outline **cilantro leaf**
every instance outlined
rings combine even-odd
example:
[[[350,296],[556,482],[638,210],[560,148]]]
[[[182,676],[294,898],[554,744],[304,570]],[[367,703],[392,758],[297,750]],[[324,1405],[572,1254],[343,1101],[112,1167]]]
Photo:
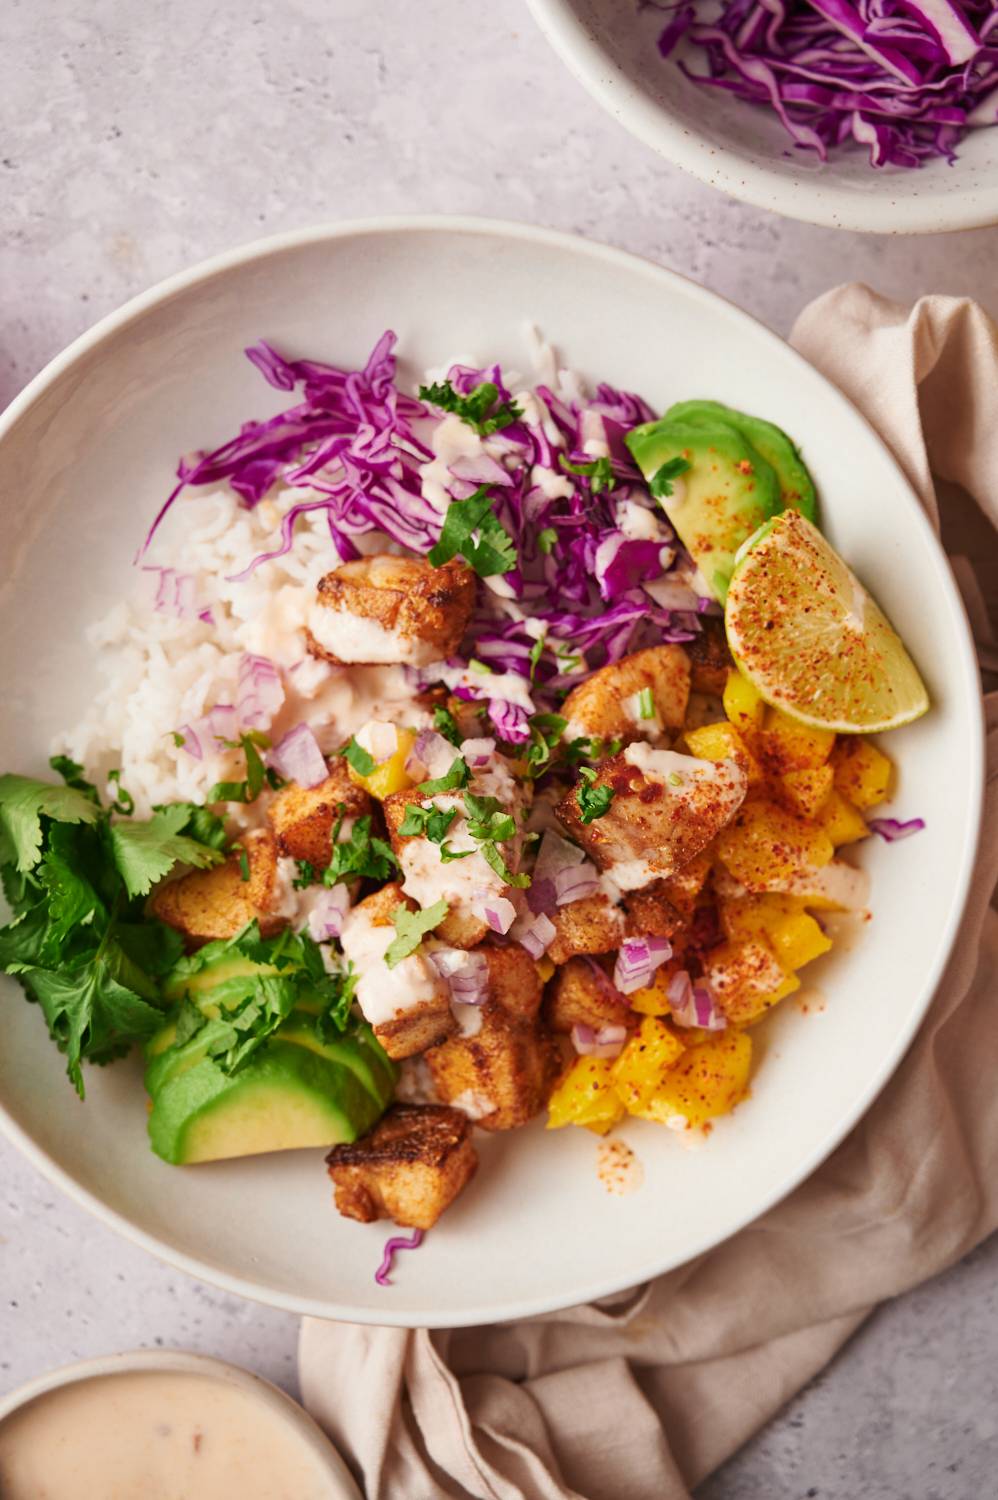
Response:
[[[461,744],[462,738],[454,715],[445,707],[438,705],[434,708],[433,717],[433,728],[457,747]]]
[[[449,910],[448,904],[443,898],[427,908],[413,913],[402,904],[396,907],[391,915],[396,934],[385,953],[385,962],[391,969],[418,949],[424,936],[443,921]]]
[[[296,861],[297,874],[292,882],[292,888],[298,890],[305,889],[318,882],[318,876],[312,863],[308,861]]]
[[[376,764],[374,757],[352,737],[337,753],[345,758],[353,770],[360,776],[364,777],[368,776],[374,771]]]
[[[446,841],[446,835],[458,812],[456,808],[444,809],[432,805],[425,807],[417,803],[410,803],[398,832],[400,836],[424,836],[439,847],[441,862],[446,863],[465,858],[474,853],[473,849],[458,851],[452,849]]]
[[[515,837],[516,825],[514,818],[504,810],[498,800],[490,796],[479,796],[465,791],[464,799],[468,823],[468,830],[472,837],[479,841],[507,841]]]
[[[536,777],[550,761],[552,753],[561,740],[568,722],[563,716],[552,713],[538,713],[530,717],[529,724],[531,743],[526,747],[525,758],[531,775]]]
[[[243,748],[246,760],[246,779],[241,782],[220,782],[215,784],[205,798],[208,803],[231,801],[247,803],[255,801],[266,780],[266,770],[256,745],[269,743],[266,737],[255,732],[251,732],[242,735],[238,741],[222,741],[230,748]]]
[[[75,787],[54,785],[14,774],[0,775],[0,863],[15,863],[17,870],[22,873],[34,868],[41,858],[43,832],[41,819],[45,817],[56,822],[94,824],[100,816],[100,809],[91,796]]]
[[[216,850],[225,850],[229,842],[224,820],[208,808],[189,803],[177,803],[154,805],[153,812],[160,812],[168,808],[183,808],[187,815],[185,823],[177,828],[178,832]]]
[[[507,885],[521,889],[529,887],[531,883],[529,875],[513,873],[507,866],[497,845],[492,842],[483,842],[480,846],[480,852],[488,864]]]
[[[649,490],[654,498],[661,500],[672,495],[675,490],[672,481],[688,471],[692,466],[690,461],[680,456],[676,456],[663,464],[657,469],[649,482]]]
[[[480,577],[507,573],[516,567],[518,560],[514,541],[492,512],[488,486],[482,486],[466,499],[450,501],[439,538],[427,557],[433,567],[440,567],[460,553]]]
[[[464,758],[456,755],[448,771],[444,776],[418,784],[417,790],[422,793],[429,794],[435,794],[462,788],[467,785],[470,775],[469,769]]]
[[[189,822],[187,808],[183,803],[161,808],[149,821],[124,820],[110,825],[108,830],[114,863],[122,877],[128,896],[143,896],[179,862],[202,868],[221,862],[222,852],[178,833]]]
[[[84,792],[99,804],[100,799],[95,786],[83,777],[83,767],[66,756],[57,755],[49,758],[49,767],[58,774],[67,785]]]
[[[329,888],[338,881],[365,878],[383,881],[388,880],[398,866],[390,845],[379,837],[371,835],[371,815],[365,815],[355,820],[348,839],[339,842],[338,835],[343,820],[341,816],[333,832],[332,854],[330,863],[322,875],[322,883]]]
[[[130,816],[134,813],[135,807],[134,797],[121,785],[121,769],[113,769],[108,774],[108,782],[115,787],[116,794],[115,799],[112,803],[112,810],[126,816]]]
[[[513,401],[505,400],[496,406],[500,391],[494,382],[485,381],[475,387],[465,396],[460,396],[449,380],[419,387],[419,398],[445,411],[453,413],[484,437],[509,426],[520,418],[520,413]]]
[[[606,814],[614,797],[614,789],[607,785],[594,786],[597,772],[589,767],[579,767],[580,782],[576,792],[576,799],[580,814],[580,821],[585,825]]]
[[[559,463],[565,471],[575,475],[589,478],[593,495],[612,489],[616,481],[610,457],[603,456],[588,462],[573,462],[562,452],[559,456]]]

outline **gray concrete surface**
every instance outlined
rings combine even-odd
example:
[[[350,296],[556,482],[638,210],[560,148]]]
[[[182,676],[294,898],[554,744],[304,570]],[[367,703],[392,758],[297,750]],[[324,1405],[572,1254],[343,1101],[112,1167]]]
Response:
[[[333,218],[387,211],[473,212],[539,222],[616,242],[688,273],[785,332],[806,300],[840,280],[859,278],[898,298],[935,290],[968,294],[998,308],[998,229],[904,240],[845,235],[782,221],[724,199],[666,165],[604,117],[550,55],[519,0],[488,6],[460,0],[285,0],[280,6],[247,0],[87,0],[4,0],[0,19],[0,405],[81,330],[139,290],[204,256],[262,234]],[[991,1243],[944,1277],[878,1313],[819,1380],[704,1488],[705,1500],[961,1500],[998,1494],[998,1244]],[[295,1320],[203,1287],[118,1239],[48,1187],[8,1146],[0,1146],[0,1391],[69,1358],[146,1343],[192,1347],[238,1360],[294,1390]]]

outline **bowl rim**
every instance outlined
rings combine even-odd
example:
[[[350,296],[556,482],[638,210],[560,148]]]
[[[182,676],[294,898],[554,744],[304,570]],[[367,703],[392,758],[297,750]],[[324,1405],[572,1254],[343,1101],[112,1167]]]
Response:
[[[228,1271],[172,1245],[138,1225],[79,1182],[13,1118],[0,1099],[0,1129],[47,1179],[105,1224],[169,1265],[236,1295],[302,1316],[384,1326],[445,1328],[501,1322],[548,1313],[623,1292],[692,1259],[732,1237],[787,1196],[829,1156],[871,1106],[897,1068],[925,1016],[952,950],[965,908],[980,837],[985,775],[985,725],[978,664],[966,611],[938,537],[911,484],[880,434],[844,393],[775,332],[727,298],[648,258],[578,235],[520,222],[474,216],[399,214],[331,222],[254,240],[209,258],[152,286],[94,324],[40,371],[0,415],[0,444],[34,402],[78,359],[173,296],[251,262],[262,261],[309,244],[390,233],[501,236],[578,255],[650,277],[714,306],[822,382],[828,400],[848,412],[851,420],[862,424],[895,470],[910,504],[911,525],[921,531],[939,563],[939,583],[956,625],[959,659],[950,663],[951,676],[961,675],[973,690],[970,803],[972,822],[959,873],[952,887],[935,962],[924,978],[922,993],[868,1088],[845,1106],[836,1128],[747,1214],[739,1215],[721,1236],[706,1233],[680,1262],[650,1256],[641,1266],[622,1275],[612,1273],[558,1298],[524,1295],[518,1301],[459,1312],[416,1316],[389,1303],[375,1311],[335,1301],[298,1296]]]
[[[808,176],[791,179],[749,158],[708,143],[676,120],[641,90],[595,39],[575,10],[572,0],[525,0],[540,30],[571,74],[618,123],[660,155],[709,186],[756,207],[797,220],[829,228],[884,235],[948,233],[991,226],[998,222],[998,177],[965,193],[890,196],[888,192],[861,191],[842,181]]]
[[[329,1500],[361,1500],[357,1486],[336,1449],[311,1415],[291,1395],[266,1378],[229,1361],[183,1349],[139,1349],[88,1358],[49,1369],[0,1397],[0,1425],[37,1399],[78,1382],[131,1373],[161,1373],[205,1377],[236,1388],[290,1424],[297,1438],[322,1465],[330,1485]]]

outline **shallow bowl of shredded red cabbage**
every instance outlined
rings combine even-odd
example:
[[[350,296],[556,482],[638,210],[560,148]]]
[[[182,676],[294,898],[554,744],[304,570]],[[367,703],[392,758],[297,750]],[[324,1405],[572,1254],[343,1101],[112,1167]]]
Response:
[[[872,232],[934,232],[980,226],[998,221],[998,71],[998,7],[993,0],[623,0],[528,0],[542,29],[575,75],[620,122],[670,160],[731,195],[787,215],[822,224]]]
[[[0,484],[5,495],[5,587],[0,596],[0,765],[44,777],[52,737],[84,714],[99,684],[91,622],[124,610],[136,578],[135,554],[172,489],[184,485],[141,562],[152,567],[169,525],[197,552],[213,485],[230,484],[238,497],[232,527],[274,507],[269,551],[284,546],[281,518],[301,503],[321,506],[296,522],[280,564],[246,554],[247,579],[228,586],[264,610],[283,607],[264,581],[300,553],[307,526],[327,527],[331,568],[341,542],[362,545],[373,523],[396,528],[406,550],[421,555],[433,541],[410,467],[425,419],[419,388],[461,365],[476,384],[483,370],[564,391],[564,383],[532,371],[528,320],[558,349],[555,374],[574,372],[582,394],[548,408],[566,453],[577,453],[580,417],[599,418],[606,434],[686,397],[709,397],[774,420],[799,443],[821,497],[823,525],[896,624],[930,682],[935,709],[884,746],[903,768],[899,821],[863,843],[875,911],[859,942],[841,945],[820,981],[822,1008],[773,1014],[754,1095],[693,1151],[659,1125],[635,1119],[626,1134],[645,1174],[642,1188],[612,1197],[598,1178],[597,1140],[587,1131],[545,1131],[542,1118],[519,1130],[478,1133],[479,1172],[419,1247],[385,1223],[359,1225],[336,1214],[320,1148],[175,1169],[149,1152],[139,1055],[87,1070],[85,1106],[75,1097],[41,1014],[0,975],[0,1126],[37,1167],[110,1225],[183,1269],[235,1293],[323,1319],[423,1327],[478,1326],[583,1303],[636,1284],[709,1250],[787,1192],[844,1138],[902,1058],[927,1008],[954,941],[974,860],[981,791],[980,684],[965,619],[945,557],[896,461],[849,402],[787,345],[732,305],[673,273],[622,252],[529,226],[424,218],[335,225],[238,250],[154,289],[94,329],[43,372],[0,420]],[[613,537],[606,489],[569,468],[557,505],[533,491],[534,423],[504,427],[509,478],[500,519],[524,556],[521,609],[550,627],[530,691],[546,710],[577,649],[614,655],[648,634],[697,634],[697,601],[671,591],[655,609],[643,597],[648,558]],[[513,681],[532,650],[519,631],[481,624],[475,648]],[[196,601],[185,598],[181,577],[158,577],[164,640]],[[235,692],[240,703],[265,700],[273,685],[260,657]],[[279,742],[284,767],[310,776],[308,738]],[[352,480],[305,471],[325,450],[349,460]],[[627,951],[621,979],[632,984],[660,954]],[[553,864],[555,898],[581,872]],[[613,497],[637,481],[617,456]],[[227,735],[234,706],[208,731]],[[916,813],[927,826],[901,837]],[[395,1260],[380,1270],[389,1238]]]

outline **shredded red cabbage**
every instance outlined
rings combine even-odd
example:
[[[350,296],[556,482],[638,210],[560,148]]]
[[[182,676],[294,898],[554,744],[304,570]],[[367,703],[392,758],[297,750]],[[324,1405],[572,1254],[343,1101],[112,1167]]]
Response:
[[[881,817],[867,820],[867,826],[869,830],[883,838],[885,842],[892,843],[902,840],[924,830],[926,826],[925,820],[921,818],[916,818],[906,821],[902,821],[888,817]]]
[[[418,1248],[422,1242],[424,1235],[423,1230],[415,1229],[410,1237],[398,1236],[393,1236],[386,1242],[382,1261],[374,1277],[379,1286],[391,1286],[390,1273],[393,1268],[395,1255],[401,1250]]]
[[[824,161],[830,150],[852,141],[868,148],[872,166],[920,167],[930,157],[955,161],[956,147],[969,128],[998,124],[998,11],[993,0],[771,0],[722,0],[720,16],[707,25],[695,0],[648,0],[655,8],[673,13],[658,42],[662,57],[670,57],[683,39],[704,49],[707,73],[694,72],[684,56],[677,64],[692,81],[772,108],[798,148],[811,149]]]
[[[502,577],[499,591],[486,584],[465,645],[467,655],[425,670],[420,685],[444,683],[460,697],[482,703],[495,734],[507,746],[523,746],[532,738],[531,713],[555,710],[565,692],[596,668],[646,644],[689,641],[699,632],[702,605],[675,567],[692,567],[624,445],[630,428],[655,416],[642,398],[601,383],[592,398],[565,399],[543,384],[519,402],[521,418],[488,437],[487,448],[452,461],[445,493],[458,501],[486,483],[495,515],[515,544],[518,565]],[[329,566],[360,555],[353,538],[379,533],[411,551],[425,555],[440,537],[444,510],[423,495],[423,470],[435,457],[428,443],[437,415],[396,386],[395,334],[386,331],[361,371],[348,371],[310,360],[289,360],[264,341],[244,352],[274,389],[295,393],[296,403],[272,418],[247,422],[230,442],[178,465],[178,481],[149,531],[143,552],[184,489],[229,483],[245,507],[252,510],[277,485],[291,501],[283,512],[277,544],[253,558],[232,581],[240,581],[292,549],[297,521],[307,513],[323,512],[335,551]],[[457,394],[466,395],[487,380],[495,386],[501,402],[513,401],[500,367],[453,366],[447,376]],[[665,594],[688,607],[664,607],[647,591],[667,580]]]

